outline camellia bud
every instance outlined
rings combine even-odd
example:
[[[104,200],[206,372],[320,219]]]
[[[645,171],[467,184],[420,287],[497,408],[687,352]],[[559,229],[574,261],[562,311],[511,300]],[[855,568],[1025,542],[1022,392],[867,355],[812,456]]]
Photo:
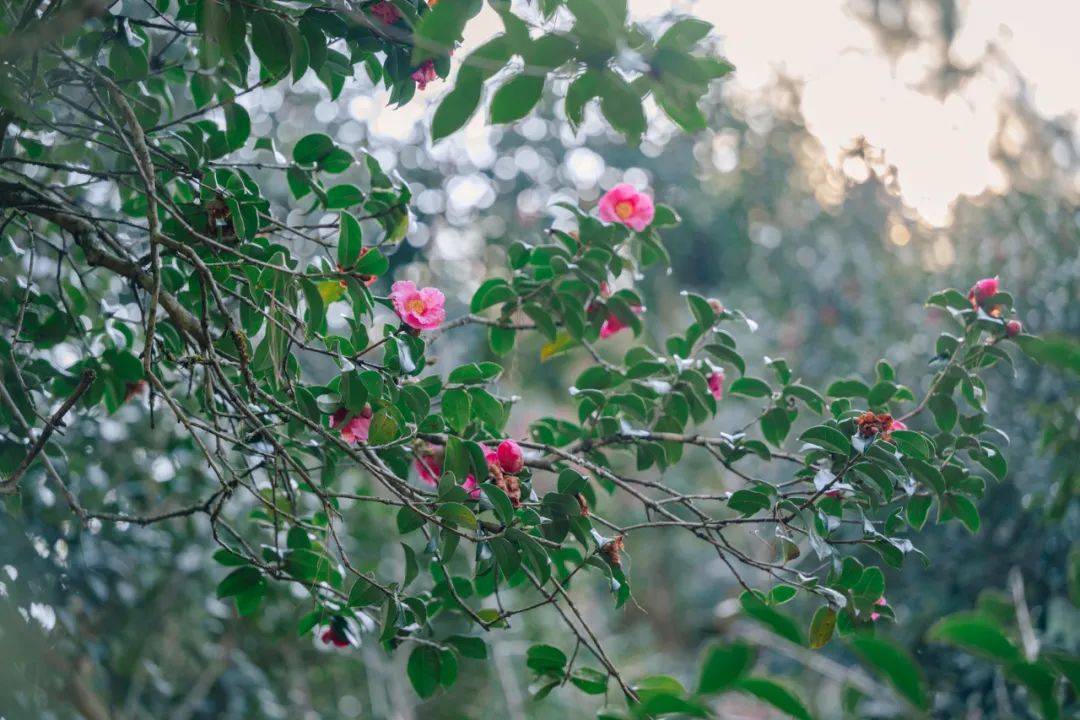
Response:
[[[999,282],[997,276],[990,278],[985,278],[980,280],[975,283],[969,292],[969,299],[974,307],[979,307],[985,304],[991,298],[998,293],[999,287]]]
[[[1021,334],[1023,328],[1021,322],[1017,320],[1009,320],[1005,326],[1005,333],[1008,338],[1013,338]]]
[[[719,300],[714,298],[708,299],[708,303],[713,312],[719,315],[720,314],[724,313],[725,309],[723,305]]]
[[[508,439],[501,442],[497,449],[497,453],[498,461],[503,471],[509,473],[514,474],[520,472],[524,466],[524,457],[520,446],[514,440]]]
[[[722,370],[716,370],[707,377],[707,384],[710,392],[717,401],[722,400],[725,377]]]

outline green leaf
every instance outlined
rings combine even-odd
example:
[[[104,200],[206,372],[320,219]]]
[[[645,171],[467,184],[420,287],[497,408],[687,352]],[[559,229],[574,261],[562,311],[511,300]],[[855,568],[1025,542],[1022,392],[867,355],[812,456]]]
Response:
[[[612,127],[626,135],[628,142],[635,145],[646,128],[646,120],[640,97],[629,84],[619,76],[609,71],[604,76],[599,85],[601,111]]]
[[[250,116],[244,107],[233,101],[225,107],[226,133],[226,140],[229,148],[234,150],[242,147],[249,137],[251,129]]]
[[[385,274],[389,269],[389,261],[378,248],[368,248],[360,256],[353,267],[354,272],[362,275],[377,276]]]
[[[657,47],[683,51],[687,51],[707,36],[712,27],[710,23],[694,18],[681,18],[673,23],[657,41]]]
[[[837,613],[831,606],[823,606],[816,611],[811,622],[808,641],[809,647],[813,649],[817,649],[826,645],[831,638],[837,622]]]
[[[396,517],[396,523],[399,533],[406,534],[422,527],[425,521],[424,517],[414,510],[406,506],[402,506],[398,511]]]
[[[481,9],[481,3],[474,0],[441,0],[424,15],[416,26],[412,62],[412,66],[417,66],[425,60],[440,55],[448,54],[462,38],[462,33],[467,21]]]
[[[486,643],[481,638],[457,635],[445,639],[446,643],[454,647],[465,658],[481,660],[487,659],[488,656]]]
[[[441,663],[439,649],[428,645],[417,645],[410,653],[407,664],[407,674],[415,690],[420,697],[425,699],[432,696],[440,685]]]
[[[463,432],[469,423],[471,412],[471,401],[467,392],[461,388],[452,388],[444,393],[442,404],[443,415],[446,421],[453,430],[459,433]]]
[[[341,584],[342,578],[335,562],[325,555],[311,549],[299,548],[289,552],[286,559],[286,569],[291,576],[305,583],[317,583],[324,582],[337,586]]]
[[[791,423],[786,409],[778,407],[773,407],[760,418],[760,424],[763,435],[767,441],[777,447],[781,446],[791,427]]]
[[[289,69],[291,58],[291,40],[285,24],[272,13],[260,10],[253,13],[251,21],[251,39],[252,47],[261,64],[269,75],[278,76]]]
[[[972,501],[966,497],[960,495],[948,494],[944,498],[944,503],[961,522],[971,534],[977,534],[980,528],[980,518],[978,510]]]
[[[451,502],[440,505],[435,514],[448,522],[471,529],[476,529],[478,526],[478,522],[473,512],[468,507],[459,503]]]
[[[950,432],[956,424],[958,417],[958,410],[956,404],[950,396],[939,393],[931,396],[928,403],[929,408],[933,414],[937,425],[942,432]]]
[[[543,92],[545,75],[519,74],[501,86],[493,97],[491,105],[491,122],[497,124],[511,122],[524,118],[538,102]]]
[[[728,506],[733,510],[740,513],[744,516],[750,516],[757,512],[770,508],[772,504],[770,499],[767,495],[753,490],[746,489],[742,489],[733,493],[728,501]]]
[[[379,603],[385,599],[383,592],[375,585],[370,582],[363,577],[359,577],[353,585],[349,594],[348,607],[361,607],[373,605]]]
[[[927,709],[927,699],[921,674],[917,666],[906,652],[892,643],[881,638],[867,635],[857,635],[849,641],[852,648],[869,666],[888,680],[904,698],[920,709]]]
[[[512,328],[492,327],[489,330],[489,344],[493,352],[500,357],[507,355],[513,350],[516,338],[516,330]]]
[[[854,379],[836,381],[826,389],[826,394],[831,397],[855,397],[868,398],[870,390],[869,387],[861,381]]]
[[[576,687],[587,694],[596,695],[602,694],[606,692],[608,683],[608,675],[595,669],[587,667],[583,667],[575,670],[571,673],[570,680]]]
[[[233,571],[217,586],[216,595],[218,599],[222,599],[240,594],[257,586],[265,585],[265,580],[259,570],[250,566],[245,566]]]
[[[784,604],[792,599],[796,596],[797,592],[796,588],[786,584],[778,584],[770,590],[768,597],[769,604],[776,605]]]
[[[747,376],[735,379],[729,386],[728,391],[733,394],[742,395],[750,397],[767,397],[771,395],[771,388],[766,382],[758,378]]]
[[[504,525],[510,525],[514,518],[514,510],[511,501],[504,491],[497,486],[491,483],[484,483],[480,485],[481,490],[492,504],[496,515]]]
[[[744,642],[730,645],[713,645],[705,650],[698,687],[698,692],[702,694],[722,692],[728,689],[749,671],[755,660],[754,648]]]
[[[805,442],[822,448],[828,451],[847,456],[851,451],[851,441],[842,433],[833,427],[825,425],[821,425],[810,428],[801,435],[799,439]]]
[[[219,548],[212,556],[215,562],[225,566],[242,566],[250,564],[248,559],[230,550],[223,548]]]
[[[439,140],[452,134],[464,126],[473,115],[479,103],[482,93],[483,82],[474,74],[462,70],[454,89],[443,98],[435,112],[432,121],[431,133],[433,142]]]
[[[812,716],[802,703],[792,692],[775,682],[760,678],[747,678],[740,681],[735,685],[734,689],[751,694],[781,711],[800,720],[813,720]]]
[[[483,282],[474,293],[470,303],[470,312],[477,313],[494,305],[512,300],[518,296],[503,278],[492,278]]]
[[[321,133],[313,133],[302,137],[293,147],[293,157],[294,161],[301,164],[315,164],[330,154],[335,147],[333,140],[328,135]]]
[[[1023,659],[1021,652],[1008,638],[997,623],[989,617],[974,612],[954,614],[944,617],[935,622],[927,632],[927,639],[931,641],[955,646],[993,661],[1005,664],[1017,662]]]
[[[338,184],[327,190],[325,204],[327,209],[344,209],[362,203],[364,199],[364,195],[357,186],[350,184]]]
[[[567,117],[572,127],[577,128],[584,121],[584,110],[586,105],[599,94],[601,76],[599,71],[595,69],[588,69],[571,82],[566,95],[565,106]]]
[[[391,442],[396,439],[399,433],[399,425],[394,413],[388,408],[382,408],[373,414],[369,428],[368,444],[373,445],[384,445]]]
[[[739,598],[744,611],[747,615],[761,623],[778,635],[796,644],[805,645],[799,626],[790,618],[764,603],[758,596],[751,592],[744,592]]]
[[[824,414],[825,410],[825,400],[818,392],[809,387],[799,384],[793,384],[785,387],[783,393],[785,397],[790,396],[798,398],[819,415]]]
[[[932,503],[932,497],[929,495],[916,494],[910,500],[906,508],[906,516],[909,523],[915,530],[921,530],[925,523],[930,508]]]
[[[339,218],[338,265],[344,269],[351,269],[359,257],[362,246],[362,231],[359,223],[350,213],[340,212]]]
[[[556,647],[544,644],[530,646],[526,655],[526,666],[540,674],[551,673],[557,673],[561,674],[568,660],[564,652]]]

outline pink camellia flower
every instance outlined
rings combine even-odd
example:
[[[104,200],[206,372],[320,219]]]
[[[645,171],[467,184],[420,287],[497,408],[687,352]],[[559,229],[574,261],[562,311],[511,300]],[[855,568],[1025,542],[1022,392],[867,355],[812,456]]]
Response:
[[[975,283],[969,292],[968,297],[974,307],[977,308],[982,306],[999,291],[999,281],[997,276],[982,279]]]
[[[414,461],[414,466],[420,479],[427,485],[434,486],[438,485],[438,479],[441,474],[441,465],[434,456],[418,457]]]
[[[365,406],[360,413],[347,418],[348,412],[345,408],[341,408],[332,415],[329,422],[331,428],[340,427],[341,436],[344,441],[350,444],[367,441],[369,434],[372,412],[369,406]]]
[[[380,22],[386,25],[393,25],[401,16],[400,11],[392,3],[387,0],[381,0],[370,7],[369,12]]]
[[[643,231],[653,220],[655,213],[654,203],[649,195],[640,192],[629,183],[621,183],[608,191],[601,197],[598,208],[600,219],[605,222],[616,222],[627,226],[638,232]]]
[[[715,370],[707,377],[707,382],[709,390],[715,399],[718,401],[722,399],[723,395],[725,376],[722,370]]]
[[[605,339],[615,334],[629,326],[624,323],[613,313],[609,313],[608,317],[603,321],[599,333],[599,339]],[[644,308],[640,306],[630,306],[633,312],[639,315],[644,313]]]
[[[412,281],[399,281],[392,284],[390,296],[394,309],[405,324],[417,330],[431,330],[437,328],[445,319],[445,298],[442,292],[435,288],[418,289]]]
[[[871,612],[870,618],[872,622],[876,622],[881,616],[881,614],[877,612]],[[875,602],[875,606],[883,606],[887,604],[885,597],[881,597]]]
[[[497,449],[497,459],[503,471],[511,474],[515,474],[521,471],[524,466],[524,456],[521,448],[513,439],[508,439],[501,442]]]
[[[420,67],[411,74],[412,79],[416,82],[419,90],[424,91],[427,85],[438,78],[433,60],[428,59]]]
[[[1005,333],[1008,338],[1013,338],[1021,334],[1023,329],[1021,322],[1017,320],[1009,320],[1005,326]]]

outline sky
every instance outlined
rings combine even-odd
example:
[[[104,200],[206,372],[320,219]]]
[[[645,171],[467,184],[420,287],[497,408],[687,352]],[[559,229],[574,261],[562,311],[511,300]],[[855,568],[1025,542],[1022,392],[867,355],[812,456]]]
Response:
[[[874,36],[852,9],[861,3],[842,0],[758,0],[748,3],[708,0],[673,2],[666,0],[630,0],[634,12],[645,16],[674,7],[690,11],[714,24],[738,70],[731,81],[742,91],[758,92],[782,72],[804,82],[803,109],[810,130],[822,140],[828,157],[834,158],[860,134],[885,151],[887,160],[897,166],[904,200],[933,225],[947,224],[949,204],[958,196],[1000,187],[1004,181],[990,160],[989,147],[998,126],[998,107],[1002,98],[1015,93],[1015,83],[1004,71],[988,72],[942,100],[926,94],[918,87],[934,58],[920,52],[911,52],[894,61],[882,53]],[[1025,78],[1035,107],[1046,117],[1080,112],[1080,86],[1075,75],[1080,56],[1074,33],[1080,24],[1080,3],[1057,0],[974,0],[960,3],[960,33],[952,49],[955,60],[962,65],[977,60],[991,44],[1002,50]],[[933,24],[938,18],[928,14],[919,21]]]
[[[627,0],[633,17],[646,21],[674,10],[691,13],[713,23],[727,56],[738,68],[728,80],[728,92],[751,101],[764,93],[780,74],[800,81],[803,91],[803,110],[809,129],[821,140],[828,158],[837,160],[859,135],[884,151],[887,161],[897,166],[902,198],[931,225],[944,226],[950,221],[950,205],[959,195],[976,195],[987,189],[1004,189],[1005,180],[990,159],[989,148],[999,125],[999,103],[1018,92],[1013,74],[997,63],[945,98],[934,97],[919,87],[940,49],[927,47],[892,58],[886,56],[868,26],[857,17],[857,9],[869,0],[757,0],[737,3],[726,0]],[[1050,117],[1080,115],[1080,86],[1074,73],[1080,65],[1075,33],[1080,23],[1080,3],[1061,0],[960,0],[960,32],[952,49],[954,61],[962,65],[979,59],[990,47],[1001,50],[1025,80],[1025,90],[1039,112]],[[424,99],[397,110],[385,110],[379,98],[359,98],[351,114],[369,122],[374,133],[405,138],[410,127],[431,109],[448,87],[430,87]],[[468,27],[462,53],[502,30],[498,17],[487,7]],[[920,9],[914,21],[925,24],[938,22],[931,3],[915,3]]]

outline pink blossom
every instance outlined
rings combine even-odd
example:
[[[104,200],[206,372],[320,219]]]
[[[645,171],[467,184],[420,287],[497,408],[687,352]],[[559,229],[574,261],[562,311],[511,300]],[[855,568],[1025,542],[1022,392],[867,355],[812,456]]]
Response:
[[[718,401],[722,399],[723,395],[725,376],[722,370],[716,370],[708,376],[707,381],[708,387],[714,398]]]
[[[442,292],[435,288],[418,289],[412,281],[399,281],[392,284],[390,296],[394,309],[405,324],[417,330],[429,330],[437,328],[445,319],[445,298]]]
[[[524,466],[524,458],[521,447],[512,439],[508,439],[501,442],[497,449],[497,459],[503,471],[511,474],[515,474],[521,471]]]
[[[438,484],[438,479],[442,474],[442,456],[432,453],[415,456],[414,464],[418,475],[423,482],[433,487]]]
[[[369,434],[372,412],[369,406],[365,406],[363,410],[358,414],[353,415],[346,420],[348,412],[345,408],[341,408],[332,415],[329,422],[331,428],[341,427],[340,433],[343,440],[350,444],[367,441]]]
[[[613,313],[609,313],[608,317],[604,321],[601,326],[599,333],[600,339],[605,339],[615,334],[624,329],[628,326]],[[639,315],[644,313],[644,308],[640,306],[631,306],[631,309],[634,313]]]
[[[621,183],[608,191],[601,197],[598,208],[600,219],[605,222],[616,222],[630,227],[636,231],[641,232],[652,222],[655,212],[653,201],[649,195],[640,192],[629,183]]]
[[[890,425],[888,429],[889,432],[894,431],[900,431],[909,430],[905,423],[901,420],[897,419],[892,419]]]
[[[1020,335],[1023,329],[1021,322],[1017,320],[1009,320],[1005,326],[1005,332],[1007,337],[1012,338]]]
[[[420,67],[411,74],[412,79],[416,82],[419,90],[424,91],[428,83],[432,82],[438,78],[433,60],[428,59]]]
[[[999,291],[999,281],[997,276],[982,279],[975,283],[969,292],[968,298],[972,303],[973,307],[978,307],[982,306]]]
[[[715,314],[720,315],[724,313],[725,309],[721,301],[715,298],[709,298],[707,302]]]
[[[369,12],[380,22],[386,25],[393,25],[401,16],[400,11],[390,2],[386,0],[381,0],[370,7]]]
[[[470,474],[466,478],[462,485],[462,487],[469,495],[474,500],[479,499],[480,495],[480,488],[474,476]]]
[[[875,602],[875,606],[885,606],[887,603],[885,597],[881,597]],[[876,622],[881,616],[881,614],[877,612],[872,612],[870,616],[871,621]]]

